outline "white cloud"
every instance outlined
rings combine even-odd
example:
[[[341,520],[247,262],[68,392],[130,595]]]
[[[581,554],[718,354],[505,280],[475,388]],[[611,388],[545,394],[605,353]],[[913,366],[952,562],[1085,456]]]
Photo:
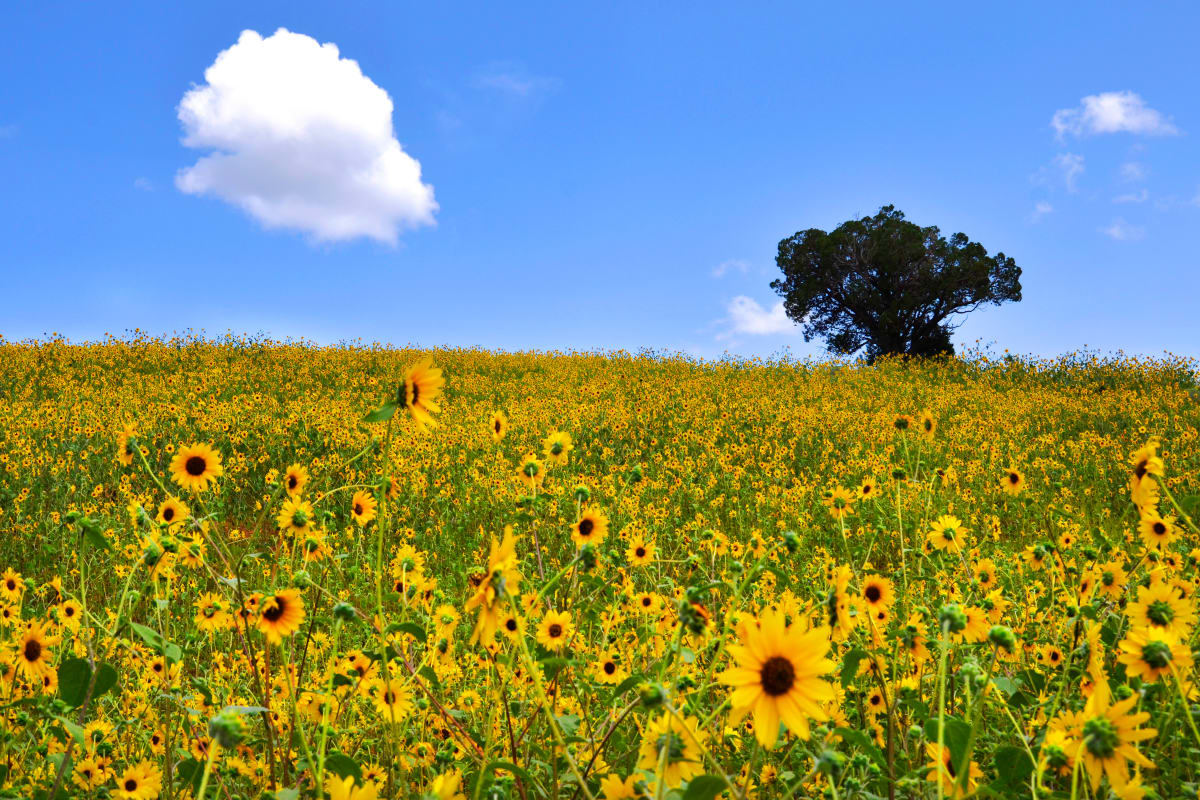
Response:
[[[1085,135],[1123,132],[1148,135],[1167,135],[1179,133],[1178,129],[1158,111],[1147,106],[1139,95],[1130,91],[1118,92],[1108,92],[1084,97],[1077,107],[1055,111],[1051,124],[1060,140],[1068,133],[1078,136]]]
[[[741,259],[729,259],[717,265],[712,271],[713,278],[720,278],[732,271],[735,271],[745,275],[749,268],[749,263]]]
[[[362,73],[356,61],[339,57],[338,46],[281,28],[268,38],[248,30],[205,71],[206,84],[187,91],[177,109],[187,147],[216,151],[176,175],[176,187],[188,194],[211,194],[240,207],[268,228],[288,228],[308,232],[316,241],[340,241],[364,236],[394,245],[400,230],[434,223],[435,203],[432,186],[421,182],[421,165],[402,149],[392,127],[393,104],[387,93]]]
[[[1030,222],[1038,222],[1043,217],[1053,212],[1054,209],[1050,203],[1046,201],[1040,201],[1036,203],[1034,211],[1030,218]]]
[[[153,191],[153,185],[151,181],[144,177],[139,177],[134,180],[133,184],[135,188],[145,191]]]
[[[1139,162],[1128,162],[1121,165],[1120,170],[1120,176],[1123,181],[1130,182],[1137,182],[1145,179],[1148,174],[1148,170],[1145,165]]]
[[[1144,203],[1150,198],[1147,190],[1144,188],[1137,192],[1124,194],[1113,198],[1112,202],[1121,204],[1128,203]]]
[[[1069,153],[1063,153],[1055,157],[1054,163],[1061,173],[1066,188],[1070,192],[1076,192],[1076,180],[1085,170],[1083,156]]]
[[[509,62],[494,62],[474,76],[472,84],[475,88],[493,90],[503,94],[521,98],[530,97],[557,89],[560,84],[559,79],[530,75],[519,65]]]
[[[1111,238],[1118,241],[1135,241],[1141,239],[1145,233],[1144,227],[1133,225],[1118,217],[1108,226],[1100,230]]]
[[[798,326],[787,317],[782,300],[778,301],[768,310],[752,298],[739,294],[728,303],[726,320],[729,324],[729,330],[717,338],[728,338],[735,334],[766,335],[794,334],[799,332]]]

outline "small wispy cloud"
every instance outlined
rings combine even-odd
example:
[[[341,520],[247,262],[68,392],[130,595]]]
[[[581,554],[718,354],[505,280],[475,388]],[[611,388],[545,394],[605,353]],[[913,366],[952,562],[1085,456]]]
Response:
[[[1144,188],[1137,192],[1122,194],[1113,198],[1112,202],[1119,204],[1135,203],[1136,204],[1145,203],[1149,198],[1148,190]]]
[[[756,336],[779,335],[793,335],[799,333],[799,327],[786,315],[783,302],[779,301],[769,308],[765,308],[752,298],[744,295],[740,295],[733,298],[727,305],[727,315],[724,321],[727,325],[727,330],[717,335],[717,339],[726,339],[739,334]]]
[[[749,268],[749,263],[741,259],[730,259],[722,262],[712,269],[712,276],[715,278],[720,278],[729,273],[735,271],[741,274],[745,274]]]
[[[1061,153],[1054,157],[1050,166],[1039,169],[1032,177],[1034,183],[1047,186],[1063,185],[1069,193],[1077,191],[1077,180],[1085,171],[1085,158],[1081,155],[1070,153]]]
[[[1101,232],[1116,241],[1130,242],[1139,240],[1145,236],[1145,227],[1130,224],[1122,218],[1118,217],[1109,226],[1101,228]]]
[[[494,62],[476,73],[471,82],[475,88],[494,91],[515,98],[528,98],[542,95],[557,90],[561,85],[561,81],[556,78],[533,75],[520,65],[514,62]]]
[[[1119,172],[1121,179],[1126,182],[1137,182],[1145,179],[1148,174],[1148,169],[1143,163],[1137,162],[1128,162],[1121,165]]]
[[[154,187],[151,181],[144,177],[137,177],[133,182],[133,186],[138,189],[144,191],[153,191]]]
[[[1030,222],[1036,223],[1046,216],[1050,214],[1054,211],[1053,206],[1048,202],[1043,200],[1036,203],[1033,211],[1029,218]]]
[[[1179,129],[1162,113],[1148,106],[1139,95],[1131,91],[1109,92],[1084,97],[1076,107],[1056,111],[1050,123],[1060,141],[1069,134],[1077,136],[1126,132],[1141,135],[1171,135],[1179,133]]]

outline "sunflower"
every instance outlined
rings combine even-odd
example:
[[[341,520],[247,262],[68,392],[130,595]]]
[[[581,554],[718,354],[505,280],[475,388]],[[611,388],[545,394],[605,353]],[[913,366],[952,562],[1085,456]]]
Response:
[[[460,792],[462,781],[462,774],[456,769],[438,775],[430,784],[426,796],[439,800],[465,800],[465,796]]]
[[[600,780],[599,789],[601,796],[601,800],[636,800],[648,796],[639,789],[640,776],[635,774],[623,779],[616,773],[611,773],[606,777]]]
[[[304,607],[299,590],[293,588],[263,597],[259,604],[259,613],[258,626],[270,643],[279,644],[284,637],[294,634],[299,628],[305,617]]]
[[[470,639],[472,645],[478,643],[486,646],[492,643],[495,631],[498,626],[508,598],[519,593],[520,574],[518,570],[519,562],[515,553],[515,539],[511,526],[505,528],[502,542],[492,541],[486,573],[482,576],[472,596],[465,605],[466,613],[478,608],[479,614]]]
[[[1137,727],[1150,718],[1150,712],[1129,713],[1142,697],[1136,692],[1114,705],[1107,688],[1098,686],[1089,699],[1082,713],[1074,719],[1068,734],[1073,740],[1071,749],[1076,758],[1082,757],[1093,794],[1098,790],[1103,776],[1107,775],[1112,787],[1119,791],[1129,782],[1128,761],[1132,761],[1140,767],[1154,769],[1154,764],[1137,750],[1134,743],[1157,736],[1156,729]]]
[[[915,421],[910,415],[897,415],[893,420],[893,428],[897,431],[902,432],[906,432],[915,425]]]
[[[508,418],[503,412],[497,411],[492,416],[489,427],[489,434],[494,442],[498,443],[503,439],[507,432],[508,428]]]
[[[156,517],[156,521],[167,526],[173,526],[177,525],[185,520],[190,512],[189,508],[182,502],[173,496],[167,498],[159,507]]]
[[[989,558],[984,558],[975,562],[972,568],[972,573],[980,589],[991,592],[997,585],[997,568],[993,560]]]
[[[1014,497],[1020,494],[1025,489],[1025,479],[1022,473],[1018,470],[1014,468],[1007,468],[999,482],[1000,487],[1003,492]]]
[[[655,555],[655,545],[651,542],[647,542],[643,536],[637,536],[631,540],[626,555],[631,566],[644,566],[653,562]]]
[[[82,616],[82,610],[79,604],[68,598],[58,605],[58,617],[62,624],[69,630],[77,632],[80,628]]]
[[[858,488],[858,498],[862,500],[873,499],[878,493],[878,482],[872,477],[868,476],[862,480]]]
[[[314,530],[314,512],[312,504],[298,498],[286,499],[276,517],[277,527],[282,531],[290,531],[297,537],[303,536]]]
[[[1163,675],[1174,671],[1179,675],[1185,674],[1192,665],[1192,654],[1188,647],[1180,643],[1174,635],[1161,630],[1143,628],[1131,630],[1119,644],[1120,653],[1117,657],[1117,661],[1126,665],[1127,675],[1135,677],[1139,677],[1146,683],[1156,683]]]
[[[926,409],[921,411],[917,418],[916,427],[921,436],[927,439],[932,439],[936,432],[937,423],[929,410]]]
[[[1099,565],[1093,570],[1096,576],[1098,591],[1110,600],[1118,600],[1124,596],[1128,576],[1121,561],[1114,560]]]
[[[836,521],[853,512],[853,504],[857,498],[856,493],[839,486],[834,489],[822,500],[829,513]]]
[[[655,784],[660,771],[666,787],[678,787],[703,772],[702,749],[708,738],[707,732],[698,729],[697,719],[690,717],[675,718],[669,711],[659,717],[649,721],[642,735],[639,751],[638,768],[654,776]]]
[[[207,634],[226,629],[229,625],[230,617],[225,608],[224,601],[220,595],[213,593],[203,593],[195,603],[196,613],[194,620],[198,630]]]
[[[822,722],[830,719],[823,706],[835,699],[833,686],[820,677],[834,670],[835,664],[828,657],[830,642],[827,627],[801,631],[798,625],[786,626],[783,614],[767,610],[757,623],[746,626],[742,644],[728,646],[728,651],[737,664],[719,675],[721,684],[733,687],[731,719],[740,720],[748,713],[753,712],[755,736],[764,747],[771,748],[777,740],[780,721],[804,740],[810,737],[809,718]]]
[[[370,687],[369,692],[375,706],[376,711],[386,720],[396,723],[405,718],[413,710],[412,693],[402,680],[394,678],[386,682],[381,679],[375,679]]]
[[[296,463],[289,466],[286,471],[284,476],[283,483],[285,490],[290,497],[295,498],[301,495],[310,478],[308,471],[303,465]]]
[[[356,786],[354,775],[348,775],[344,777],[333,777],[327,780],[325,785],[329,792],[330,800],[378,800],[378,788],[374,782],[368,781]]]
[[[9,603],[15,603],[20,600],[26,587],[26,584],[21,574],[8,567],[0,577],[0,598]]]
[[[593,666],[592,673],[596,681],[602,684],[616,684],[623,680],[627,675],[626,671],[622,669],[618,662],[616,652],[602,652]]]
[[[153,800],[158,797],[162,787],[161,772],[148,761],[143,761],[128,769],[117,779],[115,797],[125,800]]]
[[[186,490],[196,492],[206,491],[211,483],[223,474],[220,455],[208,444],[195,443],[190,445],[181,446],[170,463],[170,470],[173,481]]]
[[[862,596],[868,607],[872,611],[888,609],[894,600],[894,589],[892,581],[885,577],[877,575],[870,575],[863,579]]]
[[[543,442],[543,454],[554,464],[563,465],[567,463],[570,452],[574,447],[571,435],[561,431],[554,431]]]
[[[547,649],[555,651],[562,649],[571,637],[574,631],[569,612],[549,611],[539,624],[536,637],[538,643]]]
[[[364,527],[372,521],[376,515],[377,501],[373,495],[369,492],[360,490],[353,495],[351,511],[355,521],[360,527]]]
[[[436,425],[431,413],[440,413],[440,405],[436,402],[445,384],[441,368],[434,367],[432,358],[426,357],[417,362],[404,373],[403,382],[398,391],[397,406],[407,409],[421,431]]]
[[[849,583],[852,577],[852,569],[847,565],[840,565],[834,569],[831,575],[825,602],[828,624],[832,632],[832,638],[838,641],[843,641],[850,635],[857,623],[856,615],[852,613],[857,611],[855,604],[848,591]]]
[[[942,793],[947,797],[954,798],[966,797],[976,791],[982,772],[977,763],[972,761],[969,766],[965,785],[952,762],[950,749],[944,745],[940,747],[936,742],[926,742],[926,754],[930,761],[926,768],[930,771],[927,780],[935,783],[940,781]]]
[[[1187,638],[1197,618],[1191,601],[1182,597],[1175,587],[1162,581],[1155,581],[1139,590],[1135,600],[1127,605],[1125,612],[1133,628],[1148,628],[1164,632],[1181,639]]]
[[[944,550],[949,549],[953,552],[957,553],[961,552],[967,530],[956,516],[949,515],[942,515],[931,524],[931,530],[927,535],[927,540],[932,547],[938,550]]]
[[[534,489],[540,486],[544,479],[544,465],[534,454],[530,453],[523,458],[517,470],[517,477],[530,489]]]
[[[582,547],[587,544],[598,544],[604,541],[607,535],[609,522],[607,517],[601,512],[597,510],[585,510],[581,516],[578,522],[573,525],[571,531],[571,538],[578,547]]]
[[[1149,547],[1154,547],[1165,550],[1178,537],[1178,530],[1176,526],[1174,517],[1162,517],[1155,508],[1147,508],[1142,510],[1139,523],[1138,530],[1143,542]]]
[[[126,425],[117,438],[117,458],[120,464],[124,466],[131,466],[133,462],[135,453],[133,445],[135,434],[135,428],[131,425]]]
[[[53,669],[50,645],[56,643],[56,638],[49,635],[40,621],[30,621],[18,640],[14,656],[17,669],[31,680],[37,679]]]

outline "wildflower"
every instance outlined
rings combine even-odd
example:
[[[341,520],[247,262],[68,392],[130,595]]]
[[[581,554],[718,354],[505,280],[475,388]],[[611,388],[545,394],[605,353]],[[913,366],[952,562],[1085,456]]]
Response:
[[[412,711],[412,692],[400,679],[393,678],[386,682],[381,679],[376,679],[368,690],[373,700],[376,711],[386,720],[395,723],[400,721]]]
[[[1134,628],[1147,628],[1170,634],[1180,639],[1187,638],[1197,618],[1191,601],[1182,597],[1175,587],[1160,581],[1155,581],[1148,587],[1144,587],[1139,590],[1135,600],[1129,603],[1124,612]]]
[[[1075,743],[1076,758],[1082,757],[1093,794],[1098,790],[1103,776],[1107,775],[1111,785],[1119,792],[1128,782],[1128,761],[1144,768],[1154,768],[1154,764],[1135,748],[1136,742],[1154,737],[1158,733],[1155,729],[1137,727],[1150,718],[1150,712],[1129,713],[1140,698],[1136,693],[1113,705],[1106,689],[1093,692],[1079,718],[1080,724]]]
[[[1133,677],[1139,677],[1147,683],[1157,682],[1163,675],[1173,671],[1181,676],[1192,666],[1192,655],[1189,648],[1179,642],[1175,636],[1167,632],[1150,628],[1132,629],[1119,644],[1120,653],[1117,657],[1117,661],[1126,665],[1127,674]]]
[[[196,613],[194,620],[199,631],[209,633],[225,629],[229,625],[230,617],[224,607],[224,602],[220,595],[212,593],[203,593],[195,603]]]
[[[156,521],[169,526],[175,525],[185,520],[190,512],[187,506],[175,497],[168,497],[159,507],[158,512],[156,517]]]
[[[199,443],[180,447],[170,463],[171,479],[185,490],[196,492],[206,491],[211,483],[224,474],[219,454],[208,444]]]
[[[1174,517],[1162,517],[1155,508],[1144,508],[1141,513],[1138,530],[1143,542],[1149,547],[1165,549],[1177,538],[1178,533]]]
[[[530,489],[534,489],[540,486],[544,479],[544,464],[533,454],[527,454],[521,462],[517,471],[517,477]]]
[[[502,412],[498,411],[493,414],[489,427],[489,432],[493,442],[499,443],[503,439],[507,432],[508,426],[508,417]]]
[[[50,645],[57,643],[57,638],[50,635],[39,621],[31,621],[18,639],[16,645],[15,662],[19,671],[32,680],[37,679],[53,669]]]
[[[870,575],[863,579],[862,597],[870,611],[885,610],[889,608],[894,600],[894,588],[891,579],[878,575]]]
[[[364,527],[374,519],[376,515],[377,502],[375,498],[371,493],[359,490],[353,496],[351,509],[354,520],[360,527]]]
[[[655,545],[651,542],[647,542],[642,536],[637,536],[631,540],[626,553],[629,562],[631,566],[644,566],[653,562],[655,554]]]
[[[931,530],[927,535],[927,540],[932,547],[940,551],[948,549],[955,553],[961,552],[967,530],[956,516],[949,515],[942,515],[932,522]]]
[[[432,358],[426,357],[417,362],[406,371],[398,394],[397,403],[400,407],[407,409],[417,425],[418,430],[423,431],[437,424],[430,413],[440,413],[440,407],[437,401],[445,384],[442,370],[433,366]]]
[[[286,471],[284,477],[284,488],[289,497],[295,498],[299,497],[302,493],[309,480],[309,474],[306,468],[298,462],[289,466]]]
[[[161,772],[148,761],[142,761],[135,766],[128,769],[117,779],[115,796],[121,800],[153,800],[158,797],[162,787],[162,779]]]
[[[583,512],[578,522],[572,526],[571,537],[573,542],[579,547],[589,544],[600,544],[607,536],[609,520],[601,511],[589,509]]]
[[[720,683],[735,688],[730,698],[733,718],[737,721],[753,711],[755,736],[764,747],[771,748],[777,740],[780,721],[804,740],[810,737],[809,718],[825,722],[829,717],[822,706],[834,699],[833,687],[821,677],[834,669],[834,663],[827,657],[830,645],[828,628],[801,631],[796,625],[786,626],[783,615],[767,610],[756,625],[748,625],[741,643],[727,648],[737,664],[719,675]]]
[[[427,796],[439,800],[465,800],[465,796],[460,791],[462,779],[461,773],[455,770],[441,774],[434,778],[428,789]]]
[[[700,749],[707,740],[707,733],[697,729],[698,723],[692,716],[677,718],[666,712],[658,718],[650,720],[643,732],[639,749],[638,768],[655,776],[656,784],[662,766],[661,774],[665,787],[676,787],[704,772]]]
[[[921,411],[917,419],[916,427],[923,438],[932,439],[936,431],[937,423],[928,409]]]
[[[298,589],[288,589],[263,598],[259,604],[259,615],[258,626],[270,643],[279,644],[283,638],[292,635],[298,630],[305,617],[303,603]]]
[[[829,513],[836,521],[853,512],[853,504],[857,498],[856,494],[842,487],[835,487],[823,501]]]
[[[635,800],[647,796],[638,789],[638,775],[631,775],[623,780],[617,773],[611,773],[606,777],[601,779],[599,787],[601,794],[601,800]]]
[[[1018,470],[1014,468],[1010,468],[1005,470],[1004,474],[1000,480],[1000,487],[1004,493],[1014,497],[1020,494],[1025,488],[1025,479],[1023,474]]]
[[[936,783],[940,782],[942,791],[945,796],[952,798],[966,797],[974,793],[978,787],[978,782],[983,773],[976,762],[972,761],[968,767],[967,783],[964,787],[961,777],[952,762],[950,749],[944,745],[940,747],[936,742],[927,742],[926,747],[926,755],[931,760],[927,768],[931,771],[926,780]]]
[[[297,537],[303,536],[315,529],[314,522],[314,511],[311,503],[297,498],[288,498],[283,504],[276,517],[277,527],[282,531],[290,531]]]
[[[487,571],[480,581],[473,596],[466,602],[465,610],[469,612],[478,608],[479,614],[470,640],[471,644],[491,644],[505,601],[509,596],[519,593],[520,574],[517,569],[518,563],[515,553],[515,541],[511,527],[506,527],[502,541],[498,543],[493,539],[489,556]]]
[[[26,584],[21,574],[9,567],[5,569],[4,573],[0,576],[0,596],[6,603],[14,603],[19,602],[26,588]]]
[[[378,789],[374,782],[368,781],[356,787],[354,776],[349,775],[343,778],[334,777],[326,781],[325,785],[329,792],[331,800],[378,800]]]
[[[574,632],[570,612],[549,611],[539,624],[536,639],[541,645],[549,650],[561,650],[569,640]]]
[[[858,499],[865,500],[874,498],[878,493],[878,483],[874,478],[868,476],[862,480],[858,488]]]
[[[124,466],[131,466],[133,462],[135,453],[132,442],[135,435],[135,428],[131,425],[126,425],[117,438],[117,456],[118,462]]]
[[[626,672],[619,666],[615,653],[609,652],[603,652],[593,665],[592,674],[598,683],[612,685],[618,683],[626,678]]]
[[[565,432],[555,431],[546,438],[543,443],[543,453],[554,464],[563,465],[567,463],[569,454],[574,447],[572,437]]]

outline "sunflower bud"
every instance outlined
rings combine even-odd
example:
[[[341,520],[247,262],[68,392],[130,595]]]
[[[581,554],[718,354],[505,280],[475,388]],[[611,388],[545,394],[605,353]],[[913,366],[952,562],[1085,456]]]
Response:
[[[1014,632],[1009,628],[1002,625],[995,625],[989,630],[988,639],[995,647],[1003,648],[1006,652],[1013,652],[1016,642]]]
[[[946,604],[941,607],[938,614],[939,627],[945,632],[954,633],[958,633],[965,629],[967,622],[967,617],[959,605],[955,604]]]
[[[597,561],[597,555],[596,550],[593,544],[587,543],[580,548],[578,556],[581,567],[585,572],[589,572],[596,567]]]
[[[581,484],[575,486],[573,490],[573,494],[577,502],[582,504],[587,502],[590,500],[591,494],[590,489],[585,485]]]
[[[639,696],[642,706],[649,709],[658,707],[665,701],[666,695],[665,689],[661,685],[648,683],[642,686]]]
[[[344,623],[353,621],[355,617],[355,609],[351,604],[344,602],[339,602],[334,606],[333,611],[334,618],[339,621]]]
[[[303,589],[309,588],[313,583],[310,574],[305,570],[298,570],[293,573],[291,582],[293,587]]]
[[[798,535],[795,531],[787,530],[782,533],[784,544],[789,553],[796,553],[800,544],[800,539]]]
[[[243,736],[242,720],[239,714],[229,710],[225,710],[210,719],[208,727],[210,736],[214,739],[224,748],[228,749],[236,747],[241,741]]]

